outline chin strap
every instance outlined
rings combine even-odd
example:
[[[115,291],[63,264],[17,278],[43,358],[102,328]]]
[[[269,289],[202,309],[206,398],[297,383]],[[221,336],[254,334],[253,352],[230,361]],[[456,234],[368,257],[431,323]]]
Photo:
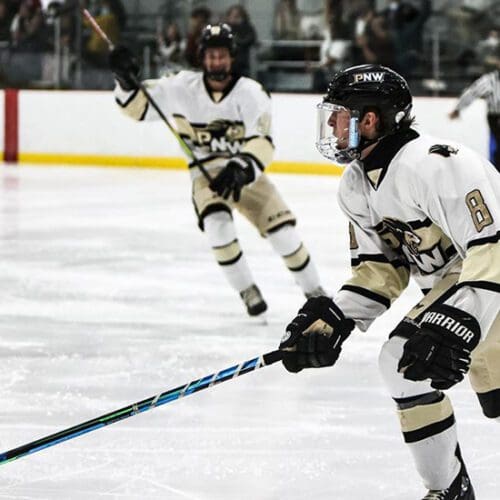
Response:
[[[372,145],[379,142],[383,138],[381,137],[369,140],[361,138],[359,145],[356,147],[338,151],[335,154],[335,159],[342,164],[346,164],[361,158],[362,152],[363,150]]]

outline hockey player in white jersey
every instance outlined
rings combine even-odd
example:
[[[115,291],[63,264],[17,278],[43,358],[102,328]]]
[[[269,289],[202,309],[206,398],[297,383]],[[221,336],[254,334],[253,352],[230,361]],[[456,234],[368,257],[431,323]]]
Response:
[[[365,332],[376,318],[387,310],[414,277],[422,290],[423,297],[390,334],[379,355],[380,369],[389,391],[397,406],[403,436],[413,455],[417,470],[428,490],[425,500],[474,500],[474,492],[460,452],[453,409],[445,390],[462,381],[467,371],[485,417],[500,420],[500,176],[493,165],[465,146],[419,133],[412,128],[412,96],[404,79],[392,70],[379,65],[364,65],[343,70],[332,79],[323,102],[318,106],[319,120],[317,146],[321,153],[338,164],[347,164],[340,183],[338,200],[350,223],[352,275],[333,298],[319,297],[309,299],[289,325],[280,345],[286,368],[293,373],[311,367],[332,366],[339,356],[342,344],[356,327]]]
[[[173,118],[177,130],[211,178],[210,182],[200,171],[195,160],[189,166],[192,182],[192,197],[200,228],[207,235],[216,259],[231,286],[240,294],[250,315],[259,315],[267,309],[267,305],[255,283],[238,240],[232,214],[234,207],[241,212],[271,244],[274,249],[284,260],[286,265],[307,297],[323,293],[315,267],[295,228],[297,220],[263,170],[272,160],[274,148],[271,136],[271,99],[258,82],[231,72],[234,53],[233,33],[227,24],[209,25],[203,30],[200,43],[200,56],[204,72],[182,71],[176,75],[145,82],[150,94],[162,110]],[[127,115],[137,120],[155,120],[159,118],[135,83],[140,71],[139,65],[131,52],[124,47],[118,47],[110,53],[110,65],[117,81],[115,92],[116,101]]]

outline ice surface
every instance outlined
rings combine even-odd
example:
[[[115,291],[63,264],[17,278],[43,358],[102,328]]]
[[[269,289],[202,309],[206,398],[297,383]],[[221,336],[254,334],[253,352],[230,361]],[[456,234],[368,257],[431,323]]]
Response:
[[[227,286],[196,223],[190,199],[190,184],[187,172],[123,169],[41,167],[2,168],[0,223],[0,379],[2,383],[2,410],[0,414],[0,448],[4,451],[275,349],[286,325],[304,300],[279,258],[244,219],[237,217],[239,236],[256,279],[269,304],[268,326],[248,319],[238,296]],[[0,499],[106,499],[315,500],[420,499],[424,492],[401,437],[392,402],[386,394],[377,370],[378,351],[391,328],[420,295],[413,287],[366,333],[353,334],[336,368],[291,375],[277,364],[0,467]],[[336,290],[349,273],[346,224],[336,205],[337,178],[277,175],[272,177],[299,219],[299,230],[312,254],[329,290]],[[467,382],[452,391],[463,451],[480,500],[499,499],[499,425],[484,419]]]

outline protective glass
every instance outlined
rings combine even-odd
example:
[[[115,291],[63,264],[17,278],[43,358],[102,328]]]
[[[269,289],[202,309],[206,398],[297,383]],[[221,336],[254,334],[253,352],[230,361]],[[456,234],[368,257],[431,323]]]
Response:
[[[338,164],[347,164],[360,157],[358,149],[360,141],[358,128],[359,118],[359,113],[342,106],[325,102],[323,102],[317,105],[317,135],[316,146],[319,152],[325,157],[336,162]]]

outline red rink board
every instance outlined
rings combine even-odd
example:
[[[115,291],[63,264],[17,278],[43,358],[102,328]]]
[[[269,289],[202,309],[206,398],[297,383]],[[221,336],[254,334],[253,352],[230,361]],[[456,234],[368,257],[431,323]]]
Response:
[[[19,125],[18,102],[18,95],[19,93],[17,89],[5,89],[5,104],[4,108],[5,112],[4,131],[4,161],[9,162],[18,162],[19,144]]]

